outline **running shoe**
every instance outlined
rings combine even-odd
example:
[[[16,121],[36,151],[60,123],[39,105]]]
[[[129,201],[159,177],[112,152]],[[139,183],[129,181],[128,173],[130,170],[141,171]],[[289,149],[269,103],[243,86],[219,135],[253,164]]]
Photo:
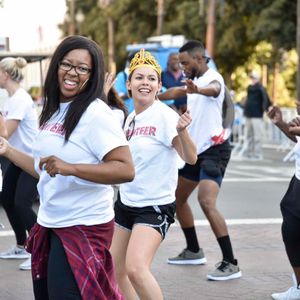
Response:
[[[31,270],[31,257],[29,257],[29,258],[19,265],[19,269],[22,270]]]
[[[292,276],[293,282],[293,286],[286,291],[281,293],[274,293],[271,295],[273,300],[300,300],[300,285],[297,286],[297,281],[294,273]]]
[[[203,249],[201,247],[197,253],[193,252],[187,249],[184,249],[178,256],[170,258],[166,261],[170,264],[183,265],[196,265],[205,264],[207,261],[204,255]]]
[[[224,260],[216,264],[216,270],[208,274],[207,277],[210,280],[219,281],[223,281],[227,280],[241,278],[242,274],[239,268],[237,260],[234,260],[234,263],[231,263],[225,260]]]
[[[16,246],[7,251],[0,253],[0,258],[3,259],[26,259],[30,257],[30,253],[27,252],[24,248],[20,248]]]

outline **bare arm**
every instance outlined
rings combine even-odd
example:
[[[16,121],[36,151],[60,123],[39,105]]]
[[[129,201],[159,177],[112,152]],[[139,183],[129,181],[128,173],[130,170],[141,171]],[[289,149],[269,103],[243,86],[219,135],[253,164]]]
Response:
[[[39,178],[39,174],[35,171],[34,166],[34,161],[33,157],[22,152],[16,149],[9,145],[9,143],[4,138],[0,137],[0,155],[5,157],[23,170],[31,175],[36,178]]]
[[[292,120],[292,121],[288,123],[289,129],[288,129],[290,134],[292,134],[296,136],[300,136],[300,117],[297,117]]]
[[[173,140],[173,145],[177,152],[183,160],[189,164],[193,165],[196,163],[197,159],[197,151],[196,146],[190,137],[190,136],[186,128],[191,122],[192,120],[188,110],[183,114],[182,114],[178,122],[177,127],[178,134]]]
[[[207,86],[203,87],[199,87],[196,85],[194,83],[191,79],[188,79],[186,82],[186,92],[189,93],[195,93],[200,94],[211,97],[216,97],[220,94],[221,88],[221,84],[217,81],[216,80],[209,83]]]
[[[112,74],[107,72],[106,71],[104,84],[103,91],[104,89],[104,94],[107,96],[110,90],[114,85],[116,81],[116,80]]]
[[[194,83],[191,79],[187,79],[189,80],[186,80],[186,86],[169,88],[169,89],[162,93],[158,94],[158,99],[161,100],[177,99],[186,96],[187,93],[195,93],[200,94],[211,97],[217,97],[220,93],[221,89],[221,85],[218,81],[214,81],[210,82],[207,86],[203,87],[199,87],[196,85]]]
[[[3,138],[7,138],[7,133],[8,135],[7,130],[5,124],[5,120],[0,112],[0,136],[5,137]]]
[[[11,137],[14,132],[15,132],[18,127],[20,123],[20,120],[12,119],[10,120],[2,120],[4,121],[3,125],[5,126],[6,135],[0,135],[6,138],[7,139]]]
[[[275,106],[271,106],[268,111],[267,114],[267,115],[276,126],[290,139],[295,142],[297,142],[297,140],[294,133],[290,131],[290,125],[282,119],[282,113],[279,107]]]
[[[175,99],[175,100],[182,97],[186,96],[186,87],[182,86],[180,87],[172,87],[168,89],[164,92],[157,95],[158,99],[163,101],[164,100]]]
[[[103,163],[95,164],[70,164],[54,156],[42,158],[39,165],[41,169],[44,168],[51,177],[55,177],[58,174],[65,176],[75,176],[85,180],[103,184],[117,184],[134,180],[133,179],[135,174],[134,167],[130,151],[128,146],[123,146],[114,149],[107,153],[103,160]]]

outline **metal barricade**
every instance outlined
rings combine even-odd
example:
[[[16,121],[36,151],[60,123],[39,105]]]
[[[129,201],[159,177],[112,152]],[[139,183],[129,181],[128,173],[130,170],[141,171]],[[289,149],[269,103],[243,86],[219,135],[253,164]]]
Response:
[[[272,147],[279,151],[289,151],[283,159],[283,161],[290,161],[294,159],[293,152],[294,142],[289,139],[280,129],[276,127],[268,117],[265,114],[263,118],[264,122],[263,142],[264,146]],[[231,142],[234,147],[232,153],[234,155],[238,155],[241,151],[243,147],[245,139],[244,135],[245,133],[244,128],[245,122],[245,118],[243,114],[242,108],[236,105],[235,108],[235,121],[233,125]],[[283,118],[287,123],[297,116],[296,108],[281,108]]]

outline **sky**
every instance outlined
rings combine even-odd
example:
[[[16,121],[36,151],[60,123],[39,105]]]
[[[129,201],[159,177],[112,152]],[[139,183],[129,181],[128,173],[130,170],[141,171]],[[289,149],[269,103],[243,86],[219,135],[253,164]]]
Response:
[[[4,2],[3,7],[0,7],[0,37],[9,37],[10,49],[12,51],[18,52],[34,50],[45,48],[55,45],[61,36],[61,34],[57,26],[58,23],[62,23],[64,19],[66,10],[66,0],[3,0]]]

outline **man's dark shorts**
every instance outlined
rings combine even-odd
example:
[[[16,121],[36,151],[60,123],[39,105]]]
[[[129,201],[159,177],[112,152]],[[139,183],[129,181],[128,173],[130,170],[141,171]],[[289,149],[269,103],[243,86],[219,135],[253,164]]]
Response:
[[[198,182],[204,179],[214,180],[220,187],[225,174],[226,168],[230,158],[232,148],[228,140],[223,143],[219,145],[213,146],[208,149],[202,153],[198,155],[198,159],[195,165],[186,164],[183,168],[179,170],[179,175],[187,179]]]

